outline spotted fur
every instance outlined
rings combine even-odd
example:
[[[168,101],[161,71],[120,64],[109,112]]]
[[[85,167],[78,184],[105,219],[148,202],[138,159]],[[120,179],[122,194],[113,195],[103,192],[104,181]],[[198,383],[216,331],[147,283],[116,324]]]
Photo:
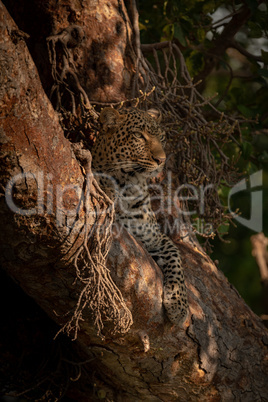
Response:
[[[101,172],[99,178],[100,184],[104,186],[105,191],[116,201],[116,208],[117,222],[121,224],[137,238],[141,241],[163,271],[164,275],[164,290],[163,303],[170,321],[177,324],[182,324],[187,316],[188,306],[184,276],[179,251],[170,238],[160,231],[152,208],[148,190],[147,179],[160,172],[163,168],[166,156],[163,147],[165,139],[165,134],[159,124],[159,117],[157,111],[153,110],[146,112],[135,109],[128,109],[118,112],[111,108],[105,108],[100,115],[100,120],[103,128],[98,136],[92,151],[93,159],[93,168],[95,172]]]

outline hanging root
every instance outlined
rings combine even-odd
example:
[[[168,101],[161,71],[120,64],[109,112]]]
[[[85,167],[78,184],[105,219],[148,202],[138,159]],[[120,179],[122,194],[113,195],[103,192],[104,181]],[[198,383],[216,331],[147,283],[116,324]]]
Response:
[[[94,322],[99,336],[104,326],[103,321],[111,321],[113,325],[113,333],[124,333],[128,331],[133,323],[131,313],[126,304],[120,291],[112,280],[109,269],[106,266],[106,260],[111,244],[111,228],[114,216],[114,207],[113,203],[103,191],[99,187],[91,172],[91,153],[87,150],[80,150],[77,144],[73,148],[77,157],[85,169],[86,175],[84,206],[85,213],[84,236],[84,240],[75,253],[73,261],[76,272],[76,279],[82,283],[83,287],[78,299],[77,304],[70,320],[63,326],[59,332],[64,331],[75,340],[77,336],[83,316],[88,309],[94,318]],[[90,205],[94,205],[95,221],[94,227],[90,229],[89,222],[89,217],[91,212]],[[100,205],[104,208],[101,210]]]
[[[47,37],[47,46],[52,75],[54,82],[50,94],[50,98],[56,97],[56,104],[55,108],[59,111],[62,107],[71,108],[73,115],[76,115],[78,103],[82,112],[88,111],[96,118],[97,116],[88,99],[88,97],[85,91],[82,87],[77,76],[75,64],[73,58],[73,52],[70,50],[80,45],[84,38],[84,31],[79,25],[71,25],[58,34]],[[66,98],[69,100],[69,104],[63,103],[61,101]]]
[[[128,331],[133,322],[131,313],[126,305],[121,293],[113,281],[106,265],[106,259],[111,243],[111,230],[114,214],[114,207],[112,202],[99,187],[91,172],[91,155],[89,151],[80,149],[79,144],[73,144],[74,151],[85,171],[85,184],[83,206],[85,213],[85,219],[83,231],[84,240],[74,255],[73,262],[76,272],[76,280],[82,283],[83,287],[78,299],[76,307],[69,320],[59,332],[64,331],[76,340],[80,326],[86,311],[90,311],[99,336],[104,326],[103,321],[111,321],[113,325],[113,333],[119,332],[124,333]],[[61,111],[63,118],[62,125],[70,140],[84,140],[91,141],[89,133],[95,128],[98,115],[91,105],[86,94],[79,81],[76,71],[72,49],[78,46],[84,39],[84,33],[82,28],[76,25],[72,25],[60,33],[47,38],[47,44],[52,76],[54,81],[51,91],[51,98],[56,99],[56,110]],[[91,204],[94,208],[95,222],[93,229],[89,224],[89,218],[92,211]]]

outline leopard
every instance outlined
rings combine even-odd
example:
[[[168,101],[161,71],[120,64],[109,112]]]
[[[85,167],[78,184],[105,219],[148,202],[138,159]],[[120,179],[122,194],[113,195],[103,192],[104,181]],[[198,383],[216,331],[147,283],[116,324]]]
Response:
[[[182,326],[188,314],[188,302],[183,268],[179,249],[169,237],[161,231],[152,207],[148,185],[148,181],[163,171],[166,159],[166,154],[164,148],[167,134],[161,124],[161,113],[155,109],[150,109],[146,111],[135,108],[126,108],[117,110],[111,107],[106,107],[100,113],[99,120],[101,128],[91,151],[93,172],[105,192],[116,204],[116,222],[126,228],[128,232],[141,242],[163,272],[163,305],[170,323]]]

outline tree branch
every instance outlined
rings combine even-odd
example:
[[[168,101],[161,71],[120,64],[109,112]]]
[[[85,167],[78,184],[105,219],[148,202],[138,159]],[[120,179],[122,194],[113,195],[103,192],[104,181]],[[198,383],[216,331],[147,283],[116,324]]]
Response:
[[[234,40],[230,41],[229,40],[228,47],[229,47],[233,48],[237,50],[243,55],[248,58],[256,61],[263,62],[263,60],[262,56],[257,56],[250,53],[242,46],[237,42]]]
[[[204,81],[206,78],[214,68],[218,62],[219,58],[223,55],[225,51],[233,40],[234,37],[243,25],[247,22],[251,15],[251,10],[245,5],[244,5],[235,13],[230,21],[226,24],[224,29],[222,33],[214,40],[211,47],[209,51],[205,53],[205,64],[204,68],[195,78],[195,82]],[[203,84],[205,83],[201,84],[201,88],[205,85]]]
[[[141,44],[141,48],[142,52],[146,53],[153,52],[153,50],[160,50],[166,48],[168,48],[170,45],[170,41],[163,41],[165,42],[161,42],[150,44]]]

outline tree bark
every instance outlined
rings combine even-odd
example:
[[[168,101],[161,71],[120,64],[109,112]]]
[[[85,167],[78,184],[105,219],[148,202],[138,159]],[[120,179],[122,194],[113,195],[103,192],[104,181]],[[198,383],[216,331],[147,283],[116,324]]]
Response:
[[[27,42],[45,90],[49,96],[52,85],[51,67],[48,58],[46,39],[51,36],[61,33],[64,29],[74,26],[82,27],[83,35],[80,39],[81,43],[74,50],[74,62],[79,80],[90,100],[107,103],[112,102],[120,102],[126,98],[130,92],[133,73],[131,69],[134,63],[135,54],[132,45],[132,34],[127,13],[123,2],[115,0],[106,3],[87,0],[82,3],[69,0],[62,2],[35,0],[23,0],[19,2],[12,0],[7,0],[5,4],[20,29],[30,35]],[[79,38],[72,36],[74,40]],[[70,42],[68,46],[73,47]]]
[[[85,309],[73,350],[78,346],[84,359],[88,361],[83,374],[83,383],[92,383],[91,392],[81,386],[78,380],[68,393],[74,400],[89,401],[101,399],[134,401],[221,400],[267,400],[268,363],[267,358],[268,334],[260,319],[254,314],[205,253],[178,240],[184,264],[190,309],[189,317],[181,330],[167,322],[162,306],[162,273],[140,244],[126,233],[114,237],[107,263],[113,279],[120,290],[133,317],[133,325],[126,334],[111,334],[111,322],[104,322],[103,337],[98,336],[90,311]],[[1,53],[1,192],[8,197],[1,196],[1,263],[3,268],[19,285],[47,314],[53,322],[60,326],[64,325],[73,311],[84,284],[77,279],[72,257],[84,240],[84,229],[87,213],[90,218],[89,229],[93,227],[95,220],[94,212],[97,208],[106,211],[107,201],[97,187],[91,186],[91,197],[87,209],[79,208],[81,200],[73,185],[83,190],[86,186],[84,171],[72,151],[70,144],[64,137],[58,118],[43,89],[36,68],[25,43],[23,34],[11,19],[2,3],[0,9]],[[125,62],[120,64],[120,83],[115,96],[111,88],[103,86],[93,95],[101,101],[107,96],[109,100],[127,96],[127,85],[122,89],[123,72],[126,67]],[[107,4],[99,1],[99,8],[88,5],[83,13],[89,13],[103,24],[105,12]],[[122,20],[120,4],[111,2],[109,7],[118,19]],[[14,203],[12,211],[10,204],[12,177],[23,172],[31,174],[18,176],[12,190]],[[63,20],[65,29],[68,20],[60,12],[56,20]],[[100,38],[97,48],[101,52],[103,42]],[[97,28],[92,30],[92,35],[101,35]],[[122,50],[120,42],[110,45]],[[86,21],[84,14],[79,21],[83,25]],[[27,216],[25,210],[37,209]],[[109,57],[107,61],[110,69],[113,62]],[[82,59],[81,70],[86,67]],[[106,27],[101,34],[107,35]],[[89,238],[89,247],[93,240]],[[90,82],[91,77],[84,78]]]

